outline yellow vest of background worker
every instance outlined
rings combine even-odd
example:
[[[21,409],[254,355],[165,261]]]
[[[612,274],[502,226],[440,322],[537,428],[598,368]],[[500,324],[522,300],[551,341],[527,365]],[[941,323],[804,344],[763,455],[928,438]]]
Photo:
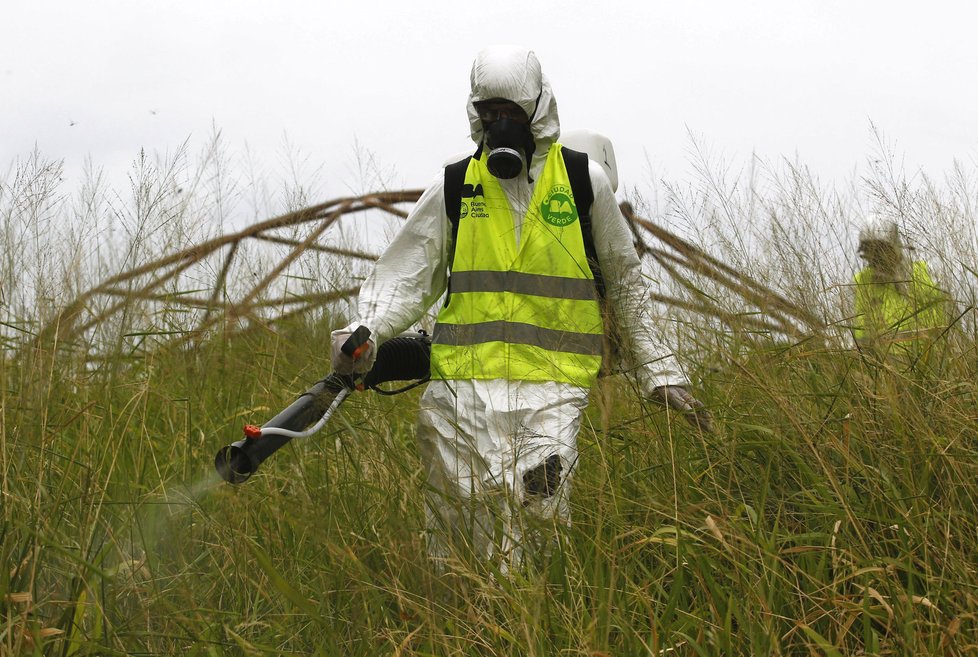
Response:
[[[919,357],[929,345],[930,340],[948,326],[948,300],[946,294],[933,283],[924,261],[917,261],[912,264],[910,279],[900,284],[888,281],[877,281],[872,266],[861,270],[855,277],[855,315],[854,336],[860,344],[871,343],[891,354]]]
[[[485,155],[470,160],[465,176],[464,191],[449,283],[449,295],[435,325],[431,355],[431,378],[447,380],[484,379],[564,382],[588,388],[595,381],[602,362],[603,322],[593,275],[587,259],[581,225],[559,143],[552,145],[517,237],[510,205],[499,182],[486,168]]]

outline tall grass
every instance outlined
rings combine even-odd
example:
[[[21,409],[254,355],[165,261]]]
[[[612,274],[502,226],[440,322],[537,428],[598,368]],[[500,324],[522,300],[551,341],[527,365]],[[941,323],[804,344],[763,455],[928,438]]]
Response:
[[[57,186],[58,165],[30,155],[1,185],[4,357],[0,373],[0,650],[3,654],[372,655],[854,655],[966,655],[978,651],[976,391],[974,312],[974,176],[962,167],[940,183],[878,164],[843,191],[822,185],[799,163],[756,163],[738,175],[716,165],[701,151],[690,183],[661,182],[648,215],[686,231],[708,250],[824,316],[828,331],[805,340],[739,331],[674,309],[675,338],[701,397],[717,417],[718,432],[705,436],[637,397],[622,377],[603,379],[592,395],[572,497],[572,522],[555,549],[506,576],[460,551],[445,573],[424,557],[423,471],[412,440],[417,391],[391,399],[367,393],[351,397],[321,436],[289,444],[243,486],[220,485],[211,471],[215,450],[239,436],[241,424],[267,419],[328,370],[328,330],[346,318],[329,313],[202,338],[190,348],[169,346],[169,337],[192,320],[174,308],[134,301],[100,330],[114,339],[71,341],[37,331],[74,295],[106,276],[192,242],[241,215],[261,217],[312,199],[288,185],[275,206],[254,208],[249,178],[235,179],[218,147],[192,167],[185,152],[159,163],[137,158],[129,196],[113,196],[93,178],[73,196]],[[957,299],[961,317],[938,369],[909,372],[849,349],[846,327],[856,219],[873,204],[893,209],[917,239],[916,246]],[[315,260],[294,281],[344,275]],[[751,310],[737,298],[720,298],[736,313]],[[207,286],[207,271],[184,285]]]

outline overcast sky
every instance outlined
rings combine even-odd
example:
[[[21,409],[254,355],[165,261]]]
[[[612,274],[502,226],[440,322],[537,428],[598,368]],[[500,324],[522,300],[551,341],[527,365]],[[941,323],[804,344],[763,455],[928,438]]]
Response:
[[[284,159],[286,141],[322,171],[322,187],[331,197],[359,188],[356,152],[372,154],[394,188],[425,186],[448,156],[470,148],[465,107],[470,65],[478,49],[494,43],[524,44],[536,51],[553,86],[564,130],[586,128],[607,134],[615,145],[623,186],[641,186],[652,175],[681,179],[688,173],[689,132],[733,164],[745,162],[753,151],[763,158],[798,157],[824,179],[846,177],[875,151],[869,123],[874,123],[905,158],[906,166],[941,176],[956,158],[974,168],[978,161],[978,10],[973,2],[835,1],[707,1],[419,2],[372,0],[363,2],[219,0],[6,0],[0,16],[0,171],[36,147],[48,158],[63,159],[71,173],[88,157],[114,180],[122,180],[139,151],[170,153],[189,138],[192,148],[202,148],[216,126],[236,154],[247,146],[254,158],[273,166]]]

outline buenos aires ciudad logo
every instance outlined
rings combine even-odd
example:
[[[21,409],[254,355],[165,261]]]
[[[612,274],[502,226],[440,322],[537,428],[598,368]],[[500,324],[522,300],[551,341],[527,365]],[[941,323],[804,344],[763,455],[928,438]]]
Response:
[[[558,227],[563,227],[569,225],[578,220],[578,214],[570,188],[565,185],[557,184],[550,189],[540,207],[541,215],[545,222]]]

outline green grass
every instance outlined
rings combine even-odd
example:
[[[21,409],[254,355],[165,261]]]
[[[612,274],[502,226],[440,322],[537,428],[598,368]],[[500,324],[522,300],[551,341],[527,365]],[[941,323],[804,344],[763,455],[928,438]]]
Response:
[[[959,360],[957,382],[920,379],[863,361],[856,354],[810,347],[758,349],[714,361],[699,389],[717,417],[718,433],[706,437],[636,400],[622,380],[604,379],[592,397],[574,489],[573,522],[557,551],[504,578],[462,554],[449,574],[436,573],[424,555],[421,469],[411,436],[417,393],[387,399],[368,392],[351,399],[323,434],[283,449],[243,486],[220,485],[210,471],[215,450],[238,436],[242,423],[265,419],[326,370],[308,345],[325,344],[325,329],[297,322],[276,332],[253,332],[191,350],[161,351],[86,374],[42,348],[4,365],[2,451],[3,503],[1,592],[30,594],[30,603],[5,596],[2,644],[12,655],[32,641],[47,654],[593,655],[674,654],[967,654],[976,648],[976,394],[973,366]],[[45,627],[64,632],[43,639]]]

